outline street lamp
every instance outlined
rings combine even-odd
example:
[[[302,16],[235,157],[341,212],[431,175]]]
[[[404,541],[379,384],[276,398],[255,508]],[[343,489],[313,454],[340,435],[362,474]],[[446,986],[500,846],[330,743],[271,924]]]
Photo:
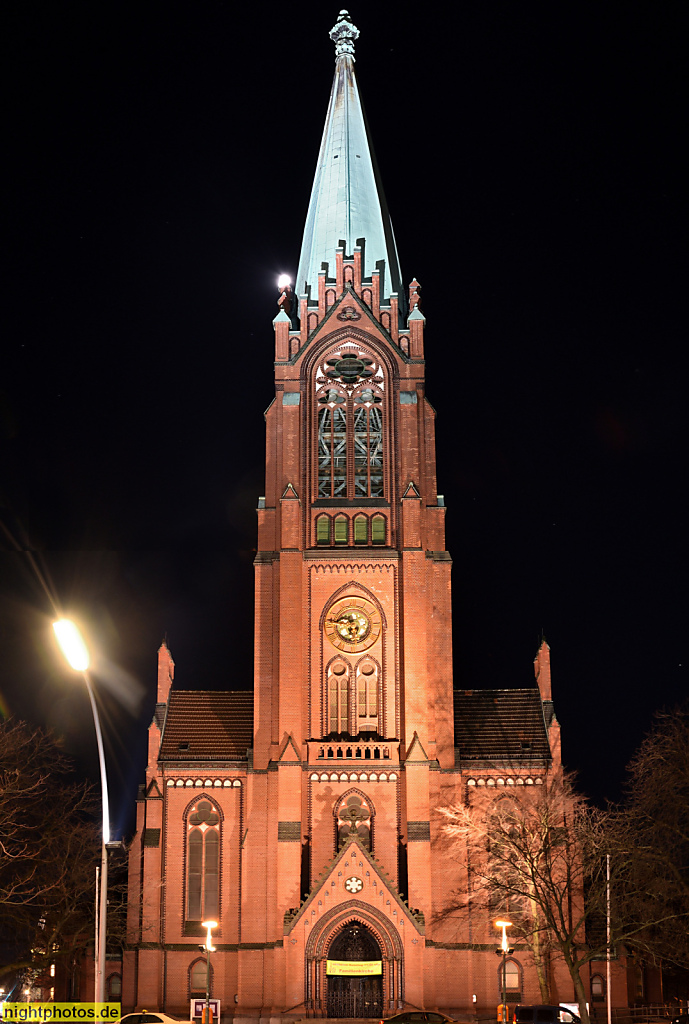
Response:
[[[505,920],[499,920],[495,922],[495,926],[502,929],[502,934],[501,945],[496,951],[497,955],[502,956],[502,995],[501,1018],[503,1024],[507,1023],[506,992],[506,957],[514,951],[509,947],[506,932],[507,928],[512,926],[512,922]]]
[[[95,1001],[101,1003],[105,1001],[105,975],[108,871],[107,848],[110,839],[108,791],[104,753],[100,721],[88,671],[90,661],[89,652],[77,626],[68,619],[60,619],[52,624],[60,649],[72,669],[82,673],[87,688],[92,710],[98,749],[101,781],[102,833],[100,879],[100,894],[96,928],[96,944]]]
[[[202,922],[202,927],[207,929],[206,940],[204,947],[206,952],[206,991],[205,1014],[204,1024],[210,1024],[210,953],[216,950],[212,943],[212,938],[211,931],[218,926],[217,921],[211,920]]]

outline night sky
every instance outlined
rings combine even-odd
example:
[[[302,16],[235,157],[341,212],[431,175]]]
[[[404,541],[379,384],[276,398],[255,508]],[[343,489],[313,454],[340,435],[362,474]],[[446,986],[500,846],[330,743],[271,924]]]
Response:
[[[264,410],[270,404],[277,274],[294,273],[334,67],[329,31],[339,9],[318,3],[236,5],[218,0],[144,3],[16,4],[5,12],[5,282],[0,408],[0,705],[4,712],[56,730],[84,772],[97,781],[93,728],[84,687],[58,663],[50,637],[51,599],[86,620],[99,652],[95,673],[103,707],[115,831],[130,827],[133,794],[145,766],[145,733],[155,700],[156,650],[166,635],[181,689],[244,689],[252,687],[253,572],[257,497],[264,493]],[[356,68],[398,243],[403,278],[421,281],[426,330],[427,394],[437,411],[439,489],[445,496],[453,569],[455,686],[470,688],[529,686],[542,632],[551,646],[554,694],[566,761],[595,800],[619,797],[625,765],[659,708],[676,704],[687,690],[685,271],[686,81],[681,4],[484,4],[366,4],[349,8],[360,33]]]

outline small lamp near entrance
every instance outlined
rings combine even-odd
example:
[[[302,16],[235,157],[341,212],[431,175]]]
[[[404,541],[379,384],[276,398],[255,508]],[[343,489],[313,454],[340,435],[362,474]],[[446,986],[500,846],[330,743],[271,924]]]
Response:
[[[202,922],[202,927],[206,929],[206,941],[203,947],[206,953],[206,987],[205,1010],[203,1020],[203,1024],[211,1024],[210,1015],[210,953],[216,950],[212,943],[212,930],[218,926],[217,921],[211,920]]]
[[[502,928],[502,934],[501,945],[496,951],[497,955],[502,957],[502,999],[500,1020],[503,1024],[507,1024],[506,987],[506,966],[507,956],[514,952],[513,948],[509,948],[506,931],[508,927],[512,927],[512,922],[505,920],[499,920],[495,922],[496,928]]]

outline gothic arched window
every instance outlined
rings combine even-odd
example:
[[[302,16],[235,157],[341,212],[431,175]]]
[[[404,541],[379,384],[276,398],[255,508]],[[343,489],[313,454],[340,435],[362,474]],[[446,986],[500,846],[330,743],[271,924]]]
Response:
[[[519,803],[510,797],[505,796],[496,800],[489,812],[489,845],[490,883],[489,893],[491,906],[496,915],[506,916],[514,922],[518,921],[524,909],[524,882],[519,870],[515,865],[514,848],[515,841],[519,846],[520,824],[522,819]]]
[[[361,794],[351,791],[341,797],[335,808],[335,817],[337,832],[337,843],[339,849],[349,838],[357,838],[365,848],[372,852],[372,832],[373,810],[367,799]]]
[[[372,544],[385,544],[386,538],[386,521],[384,516],[380,515],[375,515],[372,519]]]
[[[356,731],[377,729],[378,723],[378,709],[379,675],[378,665],[373,659],[366,657],[356,666],[357,716],[357,724]]]
[[[217,919],[219,911],[219,877],[220,849],[219,816],[216,810],[208,799],[201,799],[192,807],[187,820],[187,888],[186,913],[187,921],[198,922],[208,919]]]
[[[593,1002],[604,1002],[606,997],[606,985],[603,976],[599,974],[594,974],[591,978],[591,997]]]
[[[351,500],[384,497],[384,462],[383,400],[385,381],[382,367],[352,343],[348,343],[317,367],[315,375],[317,418],[317,494],[318,498],[347,498]]]
[[[122,986],[122,979],[120,973],[113,973],[107,978],[106,987],[107,999],[111,1002],[121,1002]]]
[[[329,545],[331,542],[331,518],[327,515],[320,515],[316,521],[316,538],[317,544]]]
[[[516,994],[520,999],[521,987],[521,974],[520,967],[517,961],[510,959],[506,959],[504,966],[504,976],[503,973],[503,964],[500,963],[498,971],[498,985],[499,993],[502,993],[503,981],[507,996],[511,997],[510,1002],[514,999]]]
[[[366,544],[368,540],[368,518],[364,515],[355,516],[354,523],[354,540],[355,544]]]
[[[335,544],[347,544],[348,542],[349,528],[348,530],[349,522],[348,517],[343,515],[335,516],[334,527],[334,534]]]
[[[329,389],[319,397],[320,406],[318,410],[318,497],[347,497],[347,398],[335,389]]]
[[[383,497],[383,442],[381,397],[369,387],[355,393],[353,400],[354,407],[353,424],[354,459],[354,498],[364,497]]]
[[[327,699],[328,715],[327,728],[328,732],[335,733],[349,732],[349,694],[350,666],[344,659],[338,658],[328,667],[327,676]]]
[[[192,963],[189,969],[189,988],[191,997],[198,996],[205,994],[206,988],[208,966],[205,958],[203,959],[198,959]],[[211,982],[212,980],[212,968],[211,970]]]

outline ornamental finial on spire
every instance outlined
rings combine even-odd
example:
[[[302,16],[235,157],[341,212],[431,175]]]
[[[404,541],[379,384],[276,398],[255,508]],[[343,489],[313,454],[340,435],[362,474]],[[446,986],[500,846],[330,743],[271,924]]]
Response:
[[[336,49],[336,60],[342,56],[350,56],[354,61],[354,43],[361,33],[350,20],[348,11],[340,10],[335,26],[330,31],[329,36],[334,41]]]

